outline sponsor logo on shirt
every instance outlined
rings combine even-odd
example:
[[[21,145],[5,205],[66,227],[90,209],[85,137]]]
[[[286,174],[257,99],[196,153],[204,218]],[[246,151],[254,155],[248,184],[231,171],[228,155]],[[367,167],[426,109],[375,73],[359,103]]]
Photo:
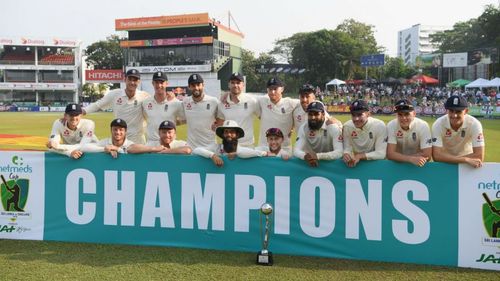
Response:
[[[484,139],[484,137],[482,133],[479,133],[477,137],[477,141],[480,142],[482,142]]]
[[[451,137],[452,133],[450,129],[447,129],[445,133],[445,137]]]

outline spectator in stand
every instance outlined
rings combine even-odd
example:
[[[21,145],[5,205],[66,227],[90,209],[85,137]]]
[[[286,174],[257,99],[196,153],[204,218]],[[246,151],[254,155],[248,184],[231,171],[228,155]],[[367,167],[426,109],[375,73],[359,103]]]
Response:
[[[166,73],[159,71],[153,74],[153,84],[155,92],[154,95],[144,100],[142,104],[142,109],[147,125],[147,142],[156,141],[160,140],[158,127],[165,119],[179,124],[183,122],[183,115],[182,102],[176,99],[173,92],[167,92],[168,80]]]
[[[370,109],[365,100],[356,100],[350,105],[351,119],[345,123],[343,129],[344,151],[343,160],[348,167],[354,167],[362,160],[371,160],[384,159],[386,155],[387,143],[387,132],[386,127],[383,121],[371,117],[370,113]]]
[[[327,125],[325,114],[326,111],[324,106],[321,102],[315,101],[309,104],[307,108],[308,117],[308,121],[301,126],[297,135],[297,142],[294,149],[294,156],[304,160],[312,167],[317,167],[319,164],[319,160],[333,160],[341,158],[343,153],[342,131],[337,125],[333,124]]]
[[[83,109],[83,114],[89,114],[101,110],[112,108],[115,118],[119,118],[125,121],[128,125],[127,138],[138,144],[145,144],[145,138],[144,133],[145,121],[142,112],[142,102],[149,97],[149,93],[137,89],[140,83],[140,74],[138,70],[134,69],[131,69],[126,72],[125,82],[126,86],[125,89],[115,89],[106,94],[99,100],[91,104]]]
[[[430,160],[432,156],[432,146],[431,133],[428,123],[416,117],[416,114],[413,106],[408,100],[400,100],[395,105],[395,111],[397,115],[397,118],[390,121],[387,125],[388,144],[387,145],[387,159],[402,162],[408,162],[420,167],[424,166],[426,162]]]
[[[240,146],[252,148],[254,147],[254,130],[253,126],[254,118],[260,116],[260,109],[256,99],[243,91],[245,86],[244,78],[242,74],[238,72],[235,72],[229,78],[229,95],[223,95],[218,105],[218,109],[217,113],[220,120],[233,120],[237,122],[245,132],[245,136],[238,140]]]
[[[82,119],[82,109],[80,105],[72,103],[66,106],[65,111],[64,118],[54,121],[49,139],[46,145],[49,150],[50,151],[65,155],[74,159],[79,159],[83,154],[81,146],[87,143],[98,141],[94,133],[95,127],[94,121],[86,119]]]
[[[435,161],[453,163],[465,163],[475,168],[481,167],[484,160],[484,148],[485,144],[482,127],[481,123],[475,118],[468,114],[468,104],[464,97],[456,96],[451,96],[445,103],[447,114],[437,119],[432,126],[433,150],[433,157]]]

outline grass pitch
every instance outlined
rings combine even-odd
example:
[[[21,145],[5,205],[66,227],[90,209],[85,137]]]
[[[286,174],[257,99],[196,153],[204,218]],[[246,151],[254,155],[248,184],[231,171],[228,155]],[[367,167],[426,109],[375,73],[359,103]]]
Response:
[[[500,280],[500,272],[481,270],[422,265],[374,262],[280,255],[275,256],[275,265],[271,267],[255,266],[255,253],[228,252],[222,251],[139,246],[30,241],[3,240],[0,247],[0,262],[3,266],[0,272],[0,280],[231,280],[423,280]],[[53,121],[62,116],[62,113],[10,113],[0,112],[0,134],[22,135],[22,138],[8,138],[0,139],[0,149],[24,149],[45,150],[45,143],[49,135]],[[481,119],[486,139],[486,162],[500,162],[500,120]],[[109,124],[113,117],[112,113],[97,113],[85,117],[96,121],[96,133],[99,138],[109,137]],[[177,135],[179,139],[186,139],[186,125],[178,127]],[[348,119],[350,115],[338,115],[337,118],[344,122]],[[391,116],[376,116],[386,122],[395,117]],[[431,123],[436,119],[424,118],[427,122]],[[258,120],[254,125],[258,134]]]

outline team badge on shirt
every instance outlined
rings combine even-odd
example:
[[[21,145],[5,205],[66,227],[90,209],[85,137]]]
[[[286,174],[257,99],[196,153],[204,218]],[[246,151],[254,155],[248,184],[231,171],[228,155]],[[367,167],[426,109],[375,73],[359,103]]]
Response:
[[[484,137],[482,133],[480,133],[479,135],[478,133],[477,140],[478,142],[482,142],[484,139]]]
[[[270,103],[269,105],[268,103],[267,108],[271,110],[272,109],[272,105]]]
[[[351,138],[357,138],[358,136],[356,132],[357,131],[353,131],[351,134]]]
[[[64,130],[63,135],[65,136],[69,136],[70,134],[69,130],[65,129],[67,130]]]
[[[403,132],[400,130],[398,130],[396,134],[397,139],[398,138],[402,138],[403,136]]]
[[[148,110],[152,110],[152,104],[150,103],[149,102],[147,106]]]
[[[450,129],[447,129],[445,133],[445,137],[451,137],[452,133]]]
[[[297,121],[300,122],[302,121],[302,116],[300,115],[297,116]]]
[[[116,102],[117,105],[121,105],[123,102],[122,98],[121,97],[117,99]]]
[[[93,132],[92,131],[88,131],[86,135],[88,136],[86,137],[92,137],[93,136]]]
[[[313,137],[317,136],[316,135],[315,131],[310,131],[309,133],[309,137],[313,138]]]
[[[187,103],[186,108],[187,110],[191,110],[192,108],[192,107],[191,103]]]
[[[230,104],[229,103],[225,103],[224,106],[227,110],[228,109],[230,108]]]

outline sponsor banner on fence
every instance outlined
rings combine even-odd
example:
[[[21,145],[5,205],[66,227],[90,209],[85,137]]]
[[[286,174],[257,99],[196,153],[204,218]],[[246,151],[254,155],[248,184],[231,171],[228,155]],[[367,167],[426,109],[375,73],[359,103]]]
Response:
[[[78,162],[61,155],[47,154],[46,174],[55,176],[46,177],[46,203],[45,240],[52,240],[173,246],[255,252],[261,249],[259,230],[259,208],[266,201],[274,205],[270,250],[277,254],[285,254],[447,265],[456,265],[458,240],[457,191],[458,182],[457,165],[430,163],[423,168],[389,161],[365,161],[354,169],[348,168],[340,161],[322,161],[319,168],[311,169],[303,160],[293,159],[286,162],[278,158],[225,160],[224,168],[216,168],[211,160],[193,156],[157,155],[120,155],[118,160],[104,154],[88,154]]]
[[[462,267],[469,267],[500,270],[500,163],[490,163],[479,169],[473,169],[466,165],[460,166],[459,172],[460,176],[459,189],[459,215],[460,219],[459,226],[459,252],[458,265]]]
[[[211,64],[206,64],[202,65],[177,65],[155,66],[141,66],[127,67],[126,70],[127,71],[130,69],[136,69],[141,73],[154,73],[159,71],[168,72],[166,73],[187,72],[193,73],[200,72],[210,72],[211,70]]]
[[[0,152],[0,197],[1,201],[0,208],[0,238],[9,239],[18,239],[43,240],[44,226],[44,207],[45,199],[44,195],[45,183],[44,154],[39,152],[25,152],[13,151],[13,152]]]

